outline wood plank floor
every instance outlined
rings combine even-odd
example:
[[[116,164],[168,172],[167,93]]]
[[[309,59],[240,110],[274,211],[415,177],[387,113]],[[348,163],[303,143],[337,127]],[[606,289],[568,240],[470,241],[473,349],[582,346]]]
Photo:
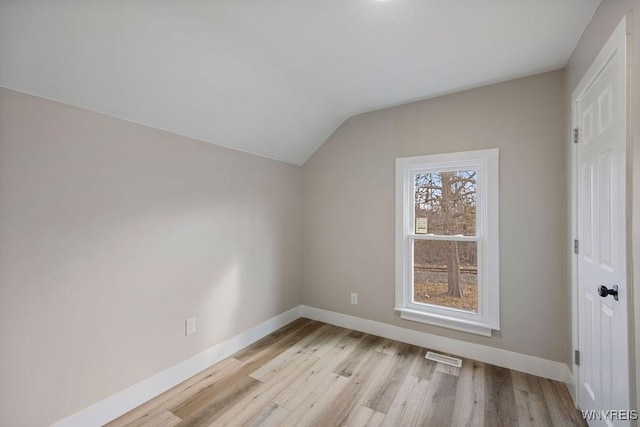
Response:
[[[281,426],[498,426],[586,426],[575,407],[564,384],[467,359],[457,368],[423,359],[427,349],[302,318],[293,322],[115,420],[107,426]]]

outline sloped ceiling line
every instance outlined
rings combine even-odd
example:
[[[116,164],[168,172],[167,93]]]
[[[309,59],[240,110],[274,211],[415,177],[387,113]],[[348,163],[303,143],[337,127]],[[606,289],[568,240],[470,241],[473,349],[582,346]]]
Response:
[[[385,0],[270,0],[127,1],[73,0],[9,0],[0,2],[0,86],[64,102],[79,107],[300,166],[346,118],[359,113],[563,67],[601,0]]]

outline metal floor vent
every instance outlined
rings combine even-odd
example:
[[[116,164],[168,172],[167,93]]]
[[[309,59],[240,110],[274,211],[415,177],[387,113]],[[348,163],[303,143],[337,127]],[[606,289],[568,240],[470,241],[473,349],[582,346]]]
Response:
[[[425,357],[426,359],[442,363],[453,366],[458,368],[462,366],[462,360],[457,358],[452,357],[428,351]]]

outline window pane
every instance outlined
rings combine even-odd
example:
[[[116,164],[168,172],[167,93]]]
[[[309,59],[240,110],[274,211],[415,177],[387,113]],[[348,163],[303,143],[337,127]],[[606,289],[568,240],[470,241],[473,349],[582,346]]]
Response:
[[[414,240],[414,284],[413,288],[414,302],[441,306],[474,312],[478,311],[477,253],[477,242]]]
[[[474,236],[476,232],[476,188],[477,170],[458,170],[460,171],[444,172],[420,173],[415,175],[415,234],[460,235]]]

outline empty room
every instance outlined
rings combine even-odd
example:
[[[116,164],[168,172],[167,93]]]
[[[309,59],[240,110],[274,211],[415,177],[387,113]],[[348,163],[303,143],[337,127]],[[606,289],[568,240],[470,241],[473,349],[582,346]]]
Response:
[[[640,403],[640,225],[640,0],[270,0],[99,1],[95,0],[0,0],[0,427],[185,426],[637,426]]]

